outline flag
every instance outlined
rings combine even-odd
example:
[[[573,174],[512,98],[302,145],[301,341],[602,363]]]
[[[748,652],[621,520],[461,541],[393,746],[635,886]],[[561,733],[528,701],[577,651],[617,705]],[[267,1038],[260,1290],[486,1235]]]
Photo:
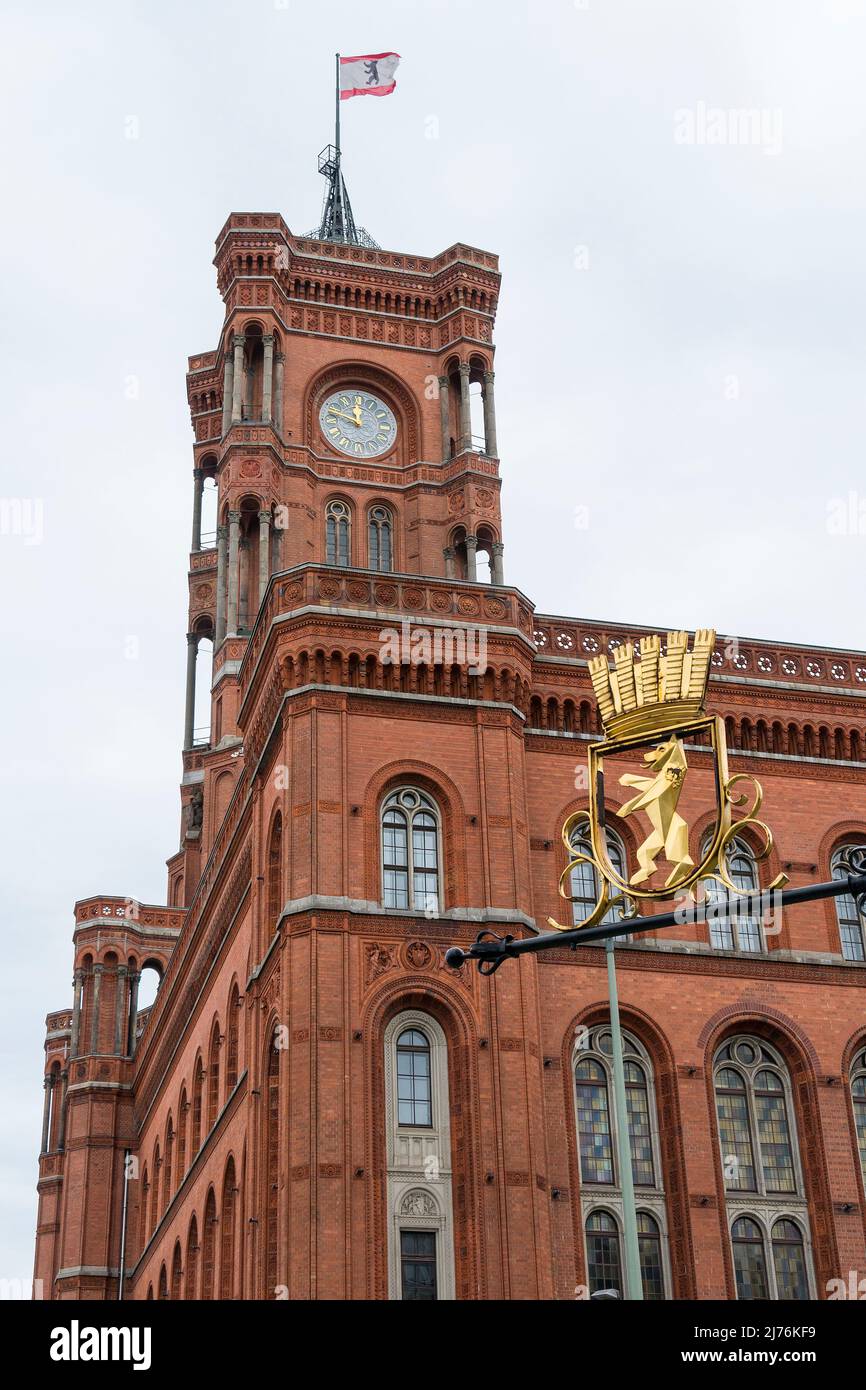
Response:
[[[392,52],[340,58],[340,98],[344,100],[362,94],[384,96],[394,92],[396,85],[394,75],[400,60],[400,55]]]

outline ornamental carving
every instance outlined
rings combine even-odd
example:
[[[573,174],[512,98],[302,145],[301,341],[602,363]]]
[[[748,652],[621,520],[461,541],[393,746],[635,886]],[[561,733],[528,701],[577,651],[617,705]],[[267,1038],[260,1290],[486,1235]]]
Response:
[[[451,513],[456,514],[464,511],[466,505],[464,496],[462,491],[454,491],[448,495],[448,506]]]
[[[413,968],[419,970],[428,969],[433,961],[433,954],[429,946],[417,939],[405,947],[404,954],[406,962]]]
[[[396,945],[384,946],[372,941],[366,947],[366,979],[368,985],[387,971],[398,966],[397,949]]]
[[[436,1203],[430,1194],[419,1190],[415,1190],[405,1195],[401,1201],[400,1214],[404,1216],[423,1217],[430,1217],[439,1215]]]
[[[475,500],[477,507],[481,510],[488,511],[494,507],[495,499],[494,495],[489,489],[477,489],[475,493]]]

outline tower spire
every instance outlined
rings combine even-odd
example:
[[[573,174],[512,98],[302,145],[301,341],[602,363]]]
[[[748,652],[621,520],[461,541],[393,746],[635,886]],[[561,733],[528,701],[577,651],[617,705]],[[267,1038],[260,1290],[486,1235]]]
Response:
[[[364,228],[360,228],[356,225],[346,185],[342,173],[340,139],[340,56],[338,52],[335,56],[335,144],[327,145],[320,153],[318,159],[318,171],[327,179],[328,185],[325,195],[320,225],[316,235],[317,239],[355,245],[362,245],[378,249],[378,245]]]

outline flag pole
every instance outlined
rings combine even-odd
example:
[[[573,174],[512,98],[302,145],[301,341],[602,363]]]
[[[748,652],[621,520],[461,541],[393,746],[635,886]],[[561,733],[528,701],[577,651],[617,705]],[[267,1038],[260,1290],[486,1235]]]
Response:
[[[340,56],[338,52],[335,56],[335,104],[336,108],[335,115],[335,145],[337,153],[337,162],[339,165],[340,149]]]
[[[341,101],[340,86],[340,53],[335,53],[335,146],[336,150],[335,161],[336,170],[335,175],[334,197],[335,201],[335,227],[341,240],[345,239],[345,230],[342,191],[341,157],[340,146],[340,105]]]

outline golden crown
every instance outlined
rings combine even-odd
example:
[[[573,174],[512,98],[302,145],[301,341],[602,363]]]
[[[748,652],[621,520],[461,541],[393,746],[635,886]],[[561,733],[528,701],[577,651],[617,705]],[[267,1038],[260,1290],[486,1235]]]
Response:
[[[616,739],[643,733],[652,733],[680,722],[684,723],[703,714],[710,663],[716,639],[715,630],[699,630],[695,633],[692,651],[688,650],[688,634],[682,630],[667,634],[666,653],[662,655],[659,635],[640,638],[638,661],[633,643],[626,642],[614,650],[612,668],[604,655],[590,658],[588,666],[604,731],[610,737]]]

